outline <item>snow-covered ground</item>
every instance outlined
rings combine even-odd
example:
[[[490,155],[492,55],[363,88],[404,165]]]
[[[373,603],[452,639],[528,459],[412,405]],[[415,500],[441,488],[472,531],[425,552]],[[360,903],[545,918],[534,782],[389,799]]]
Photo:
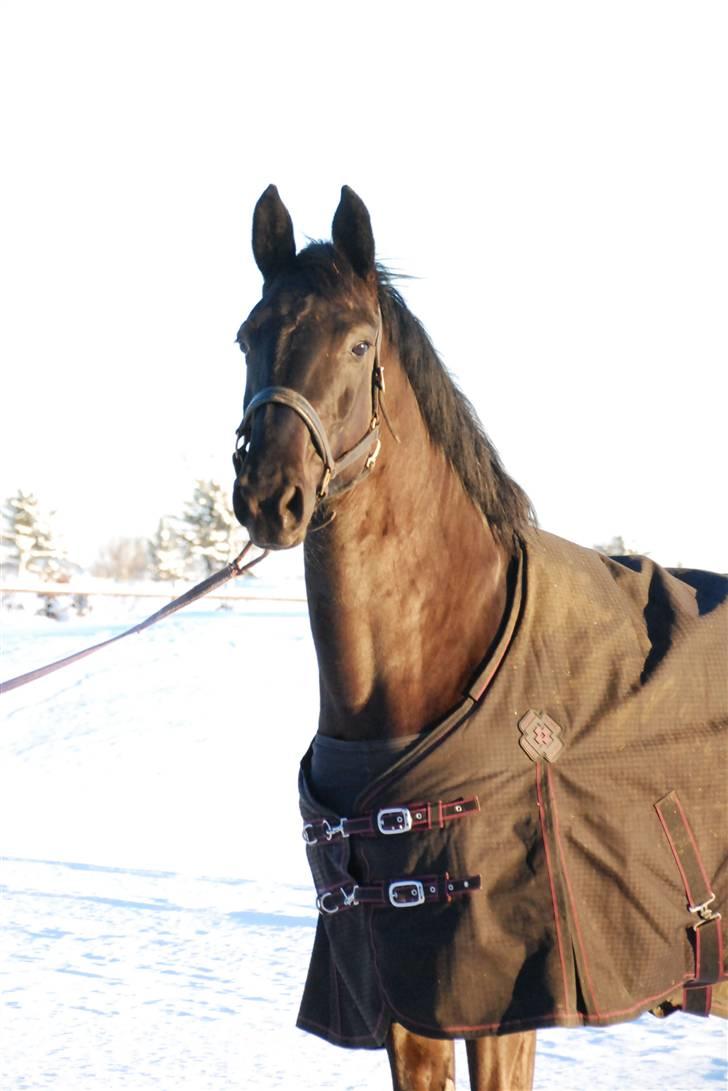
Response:
[[[295,1018],[316,919],[297,813],[296,768],[316,723],[317,691],[315,666],[304,605],[258,603],[223,610],[205,603],[36,684],[3,696],[0,741],[0,1090],[229,1091],[246,1088],[385,1089],[390,1086],[384,1053],[339,1050],[295,1029]],[[726,1024],[676,1015],[663,1022],[649,1016],[613,1029],[540,1032],[535,1087],[565,1091],[646,1091],[726,1088],[728,1080]],[[104,605],[99,599],[89,617],[57,622],[15,609],[1,615],[3,677],[14,675],[111,635],[157,606],[148,603]],[[467,1087],[463,1050],[459,1051],[459,1087]]]

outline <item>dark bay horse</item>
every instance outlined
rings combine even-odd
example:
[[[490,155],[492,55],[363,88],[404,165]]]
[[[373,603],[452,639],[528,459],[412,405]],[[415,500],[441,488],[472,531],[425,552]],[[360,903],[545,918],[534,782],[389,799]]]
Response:
[[[548,857],[560,847],[551,765],[562,745],[559,723],[519,708],[514,747],[528,773],[533,813],[513,825],[522,855],[509,863],[507,836],[491,854],[506,877],[486,898],[495,904],[508,886],[522,881],[525,897],[495,938],[507,962],[517,929],[532,930],[501,1006],[504,1022],[469,1022],[467,1001],[451,1016],[443,994],[482,988],[488,976],[460,959],[445,963],[428,940],[426,920],[465,922],[476,899],[486,900],[480,876],[445,871],[446,853],[456,854],[454,827],[478,828],[468,813],[480,811],[484,794],[440,800],[423,780],[423,804],[402,806],[402,796],[379,794],[379,810],[366,807],[394,768],[407,771],[428,738],[445,753],[464,711],[479,703],[514,639],[514,626],[529,627],[522,601],[526,579],[536,588],[539,562],[532,560],[527,578],[518,557],[536,532],[529,499],[505,471],[468,402],[452,383],[424,331],[376,261],[369,213],[355,193],[345,186],[333,222],[331,244],[313,243],[296,254],[292,222],[274,186],[269,186],[255,207],[252,250],[265,282],[262,297],[241,327],[237,338],[247,362],[245,414],[238,433],[234,509],[256,545],[275,550],[304,544],[307,595],[320,678],[320,717],[316,739],[302,766],[302,808],[322,918],[299,1025],[343,1045],[387,1045],[395,1090],[454,1089],[453,1038],[465,1037],[472,1089],[527,1091],[532,1085],[536,1025],[587,1023],[592,984],[584,970],[573,969],[563,936],[573,914],[572,887],[578,887],[577,864],[561,886]],[[428,857],[429,875],[413,878],[393,847],[413,824],[438,828],[443,839]],[[556,991],[562,986],[573,997],[558,1004],[559,1017],[541,1016],[529,999],[531,992]],[[377,844],[392,852],[394,881],[383,885],[362,847]],[[379,948],[373,962],[363,954],[345,967],[329,951],[340,942]],[[535,887],[553,904],[556,926],[541,939]],[[633,1007],[613,1005],[603,1023],[651,1007],[646,999]],[[390,987],[388,974],[400,951],[408,967]],[[606,689],[623,697],[629,687],[612,670]],[[659,983],[639,996],[662,1001],[669,991]],[[558,948],[556,985],[543,967]],[[506,800],[511,786],[507,772],[496,784]],[[428,979],[413,986],[422,965]],[[700,905],[710,926],[715,914]],[[607,637],[616,626],[599,622]]]

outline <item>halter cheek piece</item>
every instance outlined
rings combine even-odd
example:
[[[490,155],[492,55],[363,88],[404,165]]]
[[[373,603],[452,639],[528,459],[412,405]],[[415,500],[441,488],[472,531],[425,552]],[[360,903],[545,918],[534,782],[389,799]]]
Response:
[[[381,317],[375,341],[375,355],[371,381],[372,413],[368,431],[350,450],[335,459],[326,430],[315,408],[303,395],[290,388],[278,386],[265,387],[254,396],[249,403],[236,433],[237,437],[233,460],[236,475],[240,475],[244,466],[250,435],[253,415],[258,408],[268,403],[278,403],[295,411],[308,428],[313,444],[323,463],[323,474],[316,493],[319,500],[339,494],[351,488],[370,472],[375,464],[381,448],[379,418],[381,396],[384,392],[383,369],[379,362],[379,351],[381,336]],[[361,471],[350,481],[342,482],[340,474],[364,455],[368,455]]]

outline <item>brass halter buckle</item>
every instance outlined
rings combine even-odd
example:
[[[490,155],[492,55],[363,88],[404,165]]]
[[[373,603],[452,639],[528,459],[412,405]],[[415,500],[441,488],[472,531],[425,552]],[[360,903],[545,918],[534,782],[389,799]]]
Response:
[[[331,467],[325,466],[321,482],[317,491],[318,499],[324,499],[328,492],[329,486],[332,476],[332,472]]]

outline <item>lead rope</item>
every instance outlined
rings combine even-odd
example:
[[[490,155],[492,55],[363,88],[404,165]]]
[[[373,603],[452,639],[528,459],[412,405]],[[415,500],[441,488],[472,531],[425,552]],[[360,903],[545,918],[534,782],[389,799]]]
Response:
[[[221,570],[206,579],[143,621],[117,635],[71,655],[21,675],[0,683],[0,694],[13,690],[52,673],[128,636],[141,632],[224,584],[230,580],[248,572],[265,558],[269,554],[267,550],[243,564],[244,558],[253,547],[253,543],[249,541],[238,556]]]

